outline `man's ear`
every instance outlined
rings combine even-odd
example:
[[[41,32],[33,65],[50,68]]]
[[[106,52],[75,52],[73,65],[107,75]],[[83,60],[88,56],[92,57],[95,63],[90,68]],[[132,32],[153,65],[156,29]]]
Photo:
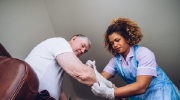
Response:
[[[71,42],[72,42],[78,38],[75,36],[73,38],[72,36]]]

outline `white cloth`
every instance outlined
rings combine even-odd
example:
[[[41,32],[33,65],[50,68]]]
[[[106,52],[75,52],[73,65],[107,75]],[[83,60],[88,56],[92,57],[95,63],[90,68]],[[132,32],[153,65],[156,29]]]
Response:
[[[97,81],[98,82],[100,80],[108,86],[106,87],[112,88],[112,82],[107,80],[107,79],[102,76],[97,70],[96,68],[95,61],[91,62],[93,61],[89,60],[86,62],[86,65],[94,69],[96,75]]]
[[[64,70],[61,68],[56,60],[56,56],[59,54],[61,54],[67,52],[73,52],[73,51],[69,43],[63,38],[57,37],[59,38],[51,38],[44,41],[39,44],[35,47],[33,49],[30,53],[25,60],[34,70],[36,73],[39,79],[39,92],[46,89],[50,93],[50,97],[51,96],[58,100],[58,99],[60,95],[61,89],[61,85],[63,80]]]

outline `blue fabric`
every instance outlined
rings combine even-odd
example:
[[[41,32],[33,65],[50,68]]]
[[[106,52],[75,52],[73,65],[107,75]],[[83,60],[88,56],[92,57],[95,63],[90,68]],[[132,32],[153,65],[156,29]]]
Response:
[[[158,68],[156,68],[157,73],[157,77],[153,77],[149,86],[145,93],[140,95],[134,96],[129,98],[129,100],[180,100],[180,92],[177,88],[171,81],[159,66]],[[116,60],[115,63],[115,69],[121,77],[122,78],[129,84],[136,82],[137,73],[138,61],[136,59],[136,52],[139,47],[139,45],[135,45],[137,46],[134,46],[134,56],[130,64],[127,68],[124,68],[121,66],[120,55],[118,55]]]

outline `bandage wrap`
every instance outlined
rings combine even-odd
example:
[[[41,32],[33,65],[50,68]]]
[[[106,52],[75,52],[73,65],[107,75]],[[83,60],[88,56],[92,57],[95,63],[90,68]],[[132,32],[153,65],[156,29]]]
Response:
[[[88,60],[86,63],[86,65],[94,69],[97,79],[97,80],[101,80],[102,82],[106,84],[107,87],[112,88],[112,82],[109,81],[105,78],[97,71],[96,66],[91,60]]]

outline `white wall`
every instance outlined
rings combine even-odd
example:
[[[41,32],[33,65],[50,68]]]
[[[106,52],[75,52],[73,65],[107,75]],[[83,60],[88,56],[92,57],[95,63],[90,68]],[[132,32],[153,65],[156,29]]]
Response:
[[[61,2],[65,2],[61,0],[44,0],[46,6],[51,22],[53,22],[52,27],[53,25],[53,29],[56,31],[55,34],[56,36],[65,38],[66,40],[70,40],[70,38],[74,35],[76,35],[72,32],[73,30],[71,28],[71,22],[66,20],[63,19],[68,19],[72,16],[66,16],[66,14],[63,14],[68,12],[66,11],[68,10],[64,9],[64,6],[66,6],[66,5],[62,6],[61,3]],[[66,73],[63,81],[63,85],[64,91],[67,97],[71,96],[71,98],[72,100],[76,100],[78,99],[76,93],[76,91],[74,91],[74,87],[71,80],[71,77]],[[63,11],[64,13],[62,13]],[[57,15],[58,13],[58,17]]]
[[[42,41],[48,38],[56,36],[53,30],[49,16],[47,12],[46,7],[43,0],[0,0],[0,42],[4,45],[7,50],[12,56],[12,57],[17,58],[23,60],[29,53],[33,48],[35,46]]]
[[[180,64],[179,60],[180,38],[179,40],[180,35],[179,31],[180,27],[180,11],[179,13],[180,5],[179,7],[180,1],[176,0],[160,0],[156,1],[152,0],[147,1],[141,0],[74,0],[0,0],[0,41],[5,47],[13,57],[18,58],[23,60],[28,54],[32,49],[35,46],[42,41],[48,38],[56,36],[64,37],[66,39],[70,39],[72,35],[79,34],[83,34],[89,37],[92,43],[91,49],[84,55],[80,58],[84,64],[88,59],[92,60],[96,60],[96,63],[98,71],[101,72],[112,56],[104,49],[103,40],[103,36],[105,31],[110,23],[112,18],[125,17],[131,18],[132,20],[137,22],[142,29],[144,36],[143,40],[139,44],[143,46],[147,47],[154,52],[158,64],[166,73],[179,89],[180,89],[179,79],[180,73],[179,74]],[[82,84],[71,78],[67,75],[63,83],[64,85],[65,92],[68,96],[72,96],[73,100],[79,99],[80,100],[104,100],[104,99],[94,96],[91,91],[90,88]],[[125,83],[118,75],[113,79],[110,80],[118,86],[124,86]]]
[[[11,55],[12,55],[13,58],[17,58],[22,60],[26,59],[25,58],[33,48],[34,47],[38,44],[44,40],[48,38],[55,37],[55,35],[46,7],[44,0],[0,0],[0,41]],[[66,83],[64,86],[65,94],[66,92],[68,98],[70,95],[73,100],[76,100],[76,95],[74,90],[70,79],[68,75],[65,75],[64,83],[65,82]]]

